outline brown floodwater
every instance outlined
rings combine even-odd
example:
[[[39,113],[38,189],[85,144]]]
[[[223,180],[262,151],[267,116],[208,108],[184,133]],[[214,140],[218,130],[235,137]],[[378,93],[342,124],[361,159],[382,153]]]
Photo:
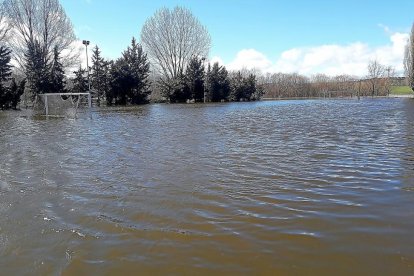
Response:
[[[368,99],[363,100],[310,100],[188,105],[151,105],[129,108],[103,108],[80,114],[78,119],[44,119],[27,116],[27,111],[0,112],[0,275],[44,274],[49,275],[199,274],[346,275],[414,275],[414,99]]]

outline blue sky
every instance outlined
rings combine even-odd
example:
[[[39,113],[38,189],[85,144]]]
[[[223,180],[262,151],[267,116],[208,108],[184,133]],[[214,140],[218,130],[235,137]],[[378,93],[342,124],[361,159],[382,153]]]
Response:
[[[104,56],[111,58],[117,58],[130,42],[132,36],[139,38],[141,29],[146,19],[153,15],[156,10],[162,7],[184,6],[190,9],[193,13],[209,31],[212,38],[211,59],[222,63],[233,69],[254,67],[267,72],[297,72],[310,75],[319,72],[330,74],[347,73],[362,74],[369,59],[377,59],[384,64],[395,66],[397,71],[401,71],[402,67],[400,61],[402,54],[403,44],[414,20],[414,1],[405,0],[385,1],[320,1],[218,0],[167,1],[153,0],[149,1],[125,0],[60,0],[72,21],[79,39],[87,39],[101,48]]]

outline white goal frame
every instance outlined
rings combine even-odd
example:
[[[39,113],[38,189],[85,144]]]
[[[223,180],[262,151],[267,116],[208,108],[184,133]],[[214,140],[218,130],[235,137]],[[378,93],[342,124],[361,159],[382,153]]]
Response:
[[[71,93],[50,93],[38,94],[37,97],[44,97],[45,111],[45,116],[49,116],[49,109],[48,100],[48,96],[84,96],[84,95],[88,96],[88,104],[89,110],[92,106],[92,102],[91,93],[87,92],[79,93],[73,93],[69,92]]]

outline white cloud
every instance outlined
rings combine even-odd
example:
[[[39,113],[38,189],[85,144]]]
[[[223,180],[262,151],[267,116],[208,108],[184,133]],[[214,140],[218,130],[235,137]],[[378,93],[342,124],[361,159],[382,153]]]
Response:
[[[402,74],[403,70],[403,63],[404,48],[409,35],[406,33],[389,33],[389,28],[382,26],[389,36],[389,43],[378,46],[372,46],[366,43],[356,42],[344,45],[338,44],[330,44],[311,47],[301,47],[289,49],[281,53],[279,57],[273,62],[268,59],[264,54],[254,49],[244,49],[239,52],[234,60],[226,65],[230,70],[239,70],[245,68],[250,69],[254,68],[266,72],[287,72],[285,73],[296,72],[309,76],[318,73],[323,73],[329,75],[347,74],[352,75],[363,76],[367,74],[367,66],[370,60],[376,59],[384,65],[395,67],[397,73]]]
[[[236,59],[231,62],[232,63],[227,64],[228,69],[232,70],[236,70],[244,68],[249,69],[259,68],[264,71],[270,70],[272,66],[272,63],[265,55],[254,49],[245,49],[240,51],[239,51],[236,57]]]
[[[288,60],[295,61],[299,58],[301,54],[301,50],[297,49],[292,49],[290,50],[284,51],[281,56],[283,57],[281,58]]]

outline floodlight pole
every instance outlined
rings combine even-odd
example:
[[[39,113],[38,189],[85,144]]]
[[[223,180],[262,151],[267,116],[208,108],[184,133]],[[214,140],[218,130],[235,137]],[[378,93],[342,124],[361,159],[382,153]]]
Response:
[[[88,61],[88,46],[90,43],[90,41],[84,40],[83,39],[83,43],[86,47],[86,55],[87,69],[88,85],[88,89],[90,93],[90,75]]]
[[[92,104],[91,98],[90,89],[90,74],[88,60],[88,46],[90,43],[91,42],[87,40],[83,40],[83,44],[85,45],[86,49],[86,54],[87,70],[88,86],[88,93],[89,91],[88,100],[88,105],[90,109]]]

